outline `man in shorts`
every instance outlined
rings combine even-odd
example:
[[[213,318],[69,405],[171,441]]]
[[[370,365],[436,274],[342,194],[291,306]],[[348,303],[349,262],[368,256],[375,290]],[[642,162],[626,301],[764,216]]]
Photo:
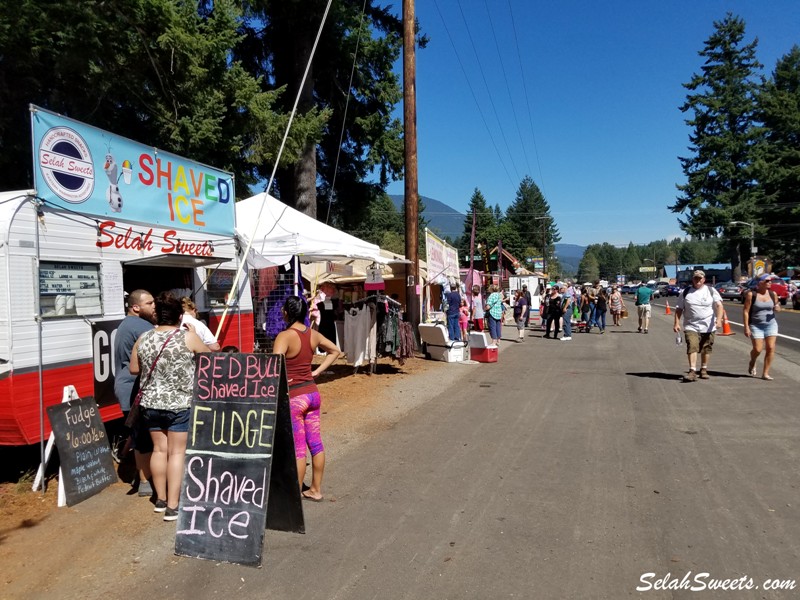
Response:
[[[717,290],[710,286],[705,285],[705,274],[701,269],[693,272],[692,286],[688,287],[679,295],[674,315],[674,325],[673,330],[677,333],[681,331],[680,320],[684,319],[683,330],[686,343],[689,366],[689,372],[684,377],[684,381],[691,382],[696,380],[698,376],[696,369],[698,352],[701,358],[701,366],[699,374],[700,379],[709,379],[708,370],[708,361],[712,350],[717,324],[723,319],[723,301]]]
[[[646,334],[648,333],[651,314],[651,301],[653,290],[649,287],[645,285],[640,285],[637,289],[635,295],[636,295],[635,306],[637,307],[638,323],[638,332]]]

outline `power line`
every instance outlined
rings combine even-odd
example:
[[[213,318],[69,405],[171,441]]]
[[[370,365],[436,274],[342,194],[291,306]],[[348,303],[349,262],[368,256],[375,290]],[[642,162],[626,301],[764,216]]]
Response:
[[[510,183],[514,186],[513,181],[495,141],[482,110],[480,104],[469,80],[467,73],[453,40],[446,22],[439,6],[437,0],[434,0],[434,4],[439,15],[460,67],[467,83],[469,89],[477,108],[482,121],[486,129],[493,147],[507,176]]]
[[[520,179],[519,174],[513,159],[513,154],[510,149],[504,130],[503,126],[496,108],[491,91],[488,84],[476,46],[462,8],[460,0],[457,4],[473,51],[480,74],[484,84],[489,101],[491,107],[497,120],[499,129],[513,168],[518,181]]]
[[[521,56],[513,11],[512,9],[511,0],[508,0],[509,11],[511,16],[512,26],[519,65],[528,115],[535,155],[541,183],[542,193],[545,198],[547,197],[539,156],[538,149],[536,142],[533,120],[528,93]]]

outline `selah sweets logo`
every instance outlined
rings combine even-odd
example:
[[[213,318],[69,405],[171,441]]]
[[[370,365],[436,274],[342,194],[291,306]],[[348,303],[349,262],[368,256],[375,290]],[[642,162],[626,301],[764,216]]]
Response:
[[[74,130],[67,127],[54,127],[47,131],[43,137],[39,150],[39,164],[44,180],[53,192],[60,198],[72,204],[80,204],[89,198],[93,192],[95,181],[95,170],[93,166],[92,157],[87,142]]]

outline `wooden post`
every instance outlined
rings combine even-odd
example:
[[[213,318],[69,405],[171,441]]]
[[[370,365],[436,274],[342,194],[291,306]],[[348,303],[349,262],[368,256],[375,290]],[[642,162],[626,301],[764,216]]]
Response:
[[[419,279],[418,233],[418,181],[417,158],[415,48],[415,13],[414,0],[403,0],[403,44],[404,138],[405,167],[404,180],[405,219],[405,254],[410,263],[407,270],[406,293],[406,306],[407,320],[412,326],[415,338],[419,336],[418,329],[420,318],[419,297],[417,290],[421,283]]]

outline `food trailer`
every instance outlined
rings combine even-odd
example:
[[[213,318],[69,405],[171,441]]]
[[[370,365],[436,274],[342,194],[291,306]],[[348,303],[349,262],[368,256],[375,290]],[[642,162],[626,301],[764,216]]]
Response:
[[[34,190],[0,193],[0,445],[19,445],[37,443],[50,432],[43,408],[60,402],[65,385],[73,385],[81,397],[94,396],[104,421],[122,416],[113,391],[115,330],[125,315],[125,294],[141,287],[154,295],[164,291],[192,298],[213,332],[226,312],[218,342],[249,352],[253,347],[253,310],[247,277],[241,277],[235,293],[230,293],[239,263],[235,233],[233,176],[31,106],[34,150]]]

